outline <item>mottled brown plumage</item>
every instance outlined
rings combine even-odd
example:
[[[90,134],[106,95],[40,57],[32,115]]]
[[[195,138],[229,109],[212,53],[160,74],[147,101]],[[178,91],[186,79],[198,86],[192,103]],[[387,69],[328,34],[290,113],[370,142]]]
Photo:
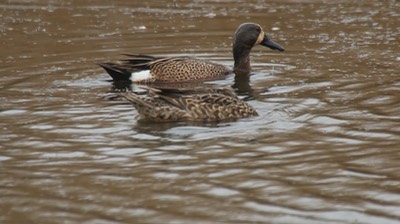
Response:
[[[249,54],[252,48],[256,45],[260,45],[268,47],[274,50],[284,51],[283,48],[269,39],[262,29],[260,25],[253,23],[244,23],[239,26],[234,35],[233,42],[233,54],[235,63],[233,70],[221,64],[198,59],[191,57],[157,57],[145,55],[126,54],[127,58],[116,63],[106,62],[108,63],[98,63],[98,65],[105,69],[114,81],[126,81],[130,79],[134,82],[139,83],[151,83],[155,82],[166,83],[170,83],[211,80],[223,78],[234,70],[241,74],[248,74],[251,70]]]
[[[126,99],[134,105],[142,119],[153,121],[211,121],[215,122],[220,121],[228,121],[258,115],[254,108],[242,100],[238,98],[234,92],[230,89],[205,89],[183,90],[177,89],[173,90],[169,89],[164,90],[149,88],[149,94],[146,96],[138,95],[131,92],[121,93]]]
[[[127,58],[117,63],[98,63],[102,67],[110,74],[114,81],[128,80],[132,74],[135,76],[135,72],[140,72],[148,69],[151,77],[140,80],[136,79],[131,80],[137,83],[151,83],[155,82],[166,83],[172,83],[209,80],[223,78],[231,72],[231,69],[223,65],[189,57],[156,57],[141,55],[126,54]],[[145,57],[147,61],[143,60]]]

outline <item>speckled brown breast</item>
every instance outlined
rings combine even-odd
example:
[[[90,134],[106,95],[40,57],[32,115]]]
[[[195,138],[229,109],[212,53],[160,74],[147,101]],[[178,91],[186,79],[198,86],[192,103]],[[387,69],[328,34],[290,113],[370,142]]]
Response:
[[[168,60],[164,60],[156,61],[150,65],[150,72],[154,79],[158,82],[184,82],[206,80],[218,79],[225,76],[232,71],[225,66],[220,64],[199,60],[188,58],[171,58]]]

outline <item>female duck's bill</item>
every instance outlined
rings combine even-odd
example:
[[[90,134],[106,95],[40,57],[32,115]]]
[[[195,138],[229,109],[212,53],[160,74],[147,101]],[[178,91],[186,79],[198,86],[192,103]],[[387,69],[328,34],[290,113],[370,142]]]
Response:
[[[263,30],[260,25],[253,23],[243,23],[237,29],[234,35],[233,44],[234,70],[233,70],[221,64],[198,59],[191,57],[158,57],[143,55],[128,54],[126,59],[122,60],[117,63],[98,63],[98,65],[105,69],[114,81],[126,81],[130,80],[137,83],[151,83],[155,82],[168,83],[199,81],[218,79],[223,78],[228,74],[233,72],[243,74],[247,74],[251,72],[250,59],[250,53],[252,48],[256,45],[261,45],[269,48],[273,50],[284,51],[284,48],[272,41],[269,37]]]

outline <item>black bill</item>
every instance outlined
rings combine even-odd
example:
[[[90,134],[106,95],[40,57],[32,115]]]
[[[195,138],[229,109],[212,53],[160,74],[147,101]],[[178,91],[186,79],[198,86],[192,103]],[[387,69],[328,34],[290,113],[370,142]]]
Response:
[[[260,44],[260,45],[265,46],[273,50],[285,51],[283,50],[285,49],[278,44],[270,40],[268,36],[267,37],[267,33],[266,35],[265,33],[263,41]]]

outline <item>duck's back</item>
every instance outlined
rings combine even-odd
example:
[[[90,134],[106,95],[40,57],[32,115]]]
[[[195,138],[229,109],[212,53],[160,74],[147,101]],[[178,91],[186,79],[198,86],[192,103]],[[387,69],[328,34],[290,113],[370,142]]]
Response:
[[[224,65],[190,57],[156,57],[145,55],[125,55],[129,57],[116,63],[97,63],[107,71],[114,81],[126,81],[130,79],[132,82],[139,83],[151,83],[155,82],[166,83],[171,83],[188,82],[221,79],[233,71]]]
[[[223,65],[203,60],[192,58],[184,58],[168,58],[168,60],[162,60],[156,61],[150,65],[150,73],[153,78],[158,82],[185,82],[207,80],[218,79],[224,77],[232,71],[230,69]]]
[[[226,89],[175,90],[165,90],[151,89],[149,96],[141,96],[134,93],[120,93],[134,105],[143,119],[154,121],[226,121],[258,115],[254,108],[242,100],[238,98],[232,90]]]

